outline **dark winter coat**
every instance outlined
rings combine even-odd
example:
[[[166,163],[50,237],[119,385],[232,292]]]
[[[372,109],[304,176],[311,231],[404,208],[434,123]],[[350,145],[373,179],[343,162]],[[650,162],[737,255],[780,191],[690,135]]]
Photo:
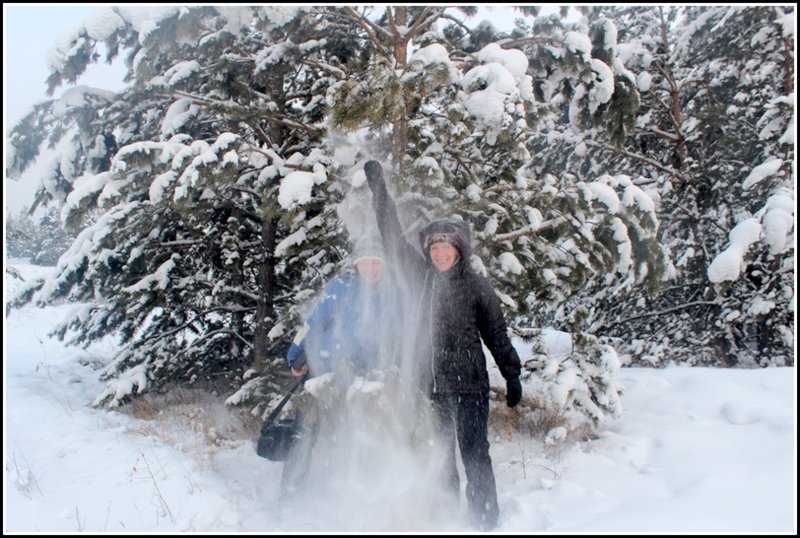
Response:
[[[382,181],[377,183],[370,181],[373,192],[373,203],[385,249],[406,272],[414,276],[418,291],[415,326],[418,352],[430,365],[430,387],[433,394],[464,393],[489,393],[489,381],[481,339],[493,356],[505,380],[519,376],[521,368],[519,357],[508,336],[506,324],[499,300],[488,280],[472,271],[469,266],[470,246],[469,228],[466,222],[451,220],[433,222],[420,232],[421,247],[428,233],[449,232],[460,236],[460,259],[453,268],[445,272],[438,271],[432,264],[428,256],[419,254],[404,238],[395,205]]]

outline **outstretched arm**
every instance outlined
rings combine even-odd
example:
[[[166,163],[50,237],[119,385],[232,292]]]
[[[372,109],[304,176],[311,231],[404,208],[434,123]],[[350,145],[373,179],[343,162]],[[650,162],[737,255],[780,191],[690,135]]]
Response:
[[[380,233],[386,250],[395,261],[411,267],[412,270],[421,271],[425,269],[425,260],[403,237],[403,232],[395,203],[388,191],[381,166],[379,162],[372,160],[365,163],[364,168],[368,184],[372,192],[372,201],[375,212]]]

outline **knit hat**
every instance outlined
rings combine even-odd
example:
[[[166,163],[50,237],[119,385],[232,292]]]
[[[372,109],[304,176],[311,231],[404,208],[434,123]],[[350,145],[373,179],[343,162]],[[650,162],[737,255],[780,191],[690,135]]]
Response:
[[[451,218],[449,219],[443,219],[432,222],[419,232],[420,245],[424,253],[428,256],[431,245],[441,242],[450,244],[458,250],[459,254],[462,259],[467,259],[470,254],[470,235],[468,223]]]
[[[358,263],[361,259],[376,259],[385,260],[385,255],[382,242],[380,238],[373,235],[367,235],[360,238],[356,243],[352,254],[354,259],[354,263]]]
[[[461,247],[462,243],[459,234],[456,232],[445,233],[444,231],[439,233],[433,233],[425,236],[423,240],[423,248],[426,253],[429,252],[431,246],[435,243],[446,243],[451,245],[461,252]]]

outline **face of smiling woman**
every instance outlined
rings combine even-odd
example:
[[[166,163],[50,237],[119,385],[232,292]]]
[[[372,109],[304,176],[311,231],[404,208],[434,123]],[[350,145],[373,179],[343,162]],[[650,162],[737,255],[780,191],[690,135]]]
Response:
[[[437,270],[441,272],[447,271],[453,267],[458,259],[459,254],[457,249],[449,243],[440,242],[431,245],[429,253],[432,263]]]

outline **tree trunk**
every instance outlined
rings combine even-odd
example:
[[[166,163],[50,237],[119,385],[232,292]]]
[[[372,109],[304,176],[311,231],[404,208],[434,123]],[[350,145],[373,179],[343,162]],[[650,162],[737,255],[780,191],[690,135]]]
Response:
[[[404,158],[406,153],[408,122],[408,112],[405,108],[399,117],[394,121],[393,138],[393,156],[399,173],[402,174],[404,169]],[[396,69],[401,70],[405,69],[407,61],[408,41],[410,36],[403,34],[395,33],[394,54]],[[407,24],[407,17],[406,8],[398,6],[394,10],[394,28],[405,28]]]
[[[258,280],[259,297],[257,301],[256,316],[254,327],[254,368],[258,371],[263,372],[267,371],[270,360],[269,353],[269,343],[268,334],[274,323],[275,267],[274,251],[276,239],[277,218],[268,218],[263,221],[261,234],[263,257],[259,267]]]
[[[268,335],[275,322],[275,310],[274,299],[276,290],[275,265],[275,251],[279,211],[274,198],[263,201],[267,206],[261,226],[261,242],[262,258],[259,264],[257,288],[259,296],[257,301],[253,340],[253,365],[258,372],[267,372],[270,360],[270,343]],[[283,87],[285,74],[289,71],[287,67],[280,69],[274,69],[269,72],[266,79],[267,91],[277,105],[280,112],[286,111],[286,95]],[[270,122],[267,127],[268,143],[277,149],[283,144],[287,134],[285,129],[279,122]],[[276,191],[272,196],[278,196]]]
[[[236,263],[236,271],[231,271],[231,283],[234,288],[241,287],[244,283],[244,257],[239,257]],[[231,325],[236,334],[241,335],[245,334],[245,319],[244,312],[234,310],[231,314]],[[242,217],[242,213],[241,209],[237,207],[233,207],[231,211],[231,216],[235,219],[237,223],[241,221]],[[231,347],[241,347],[242,343],[236,339],[231,339]],[[241,352],[231,349],[232,356],[242,356]]]

